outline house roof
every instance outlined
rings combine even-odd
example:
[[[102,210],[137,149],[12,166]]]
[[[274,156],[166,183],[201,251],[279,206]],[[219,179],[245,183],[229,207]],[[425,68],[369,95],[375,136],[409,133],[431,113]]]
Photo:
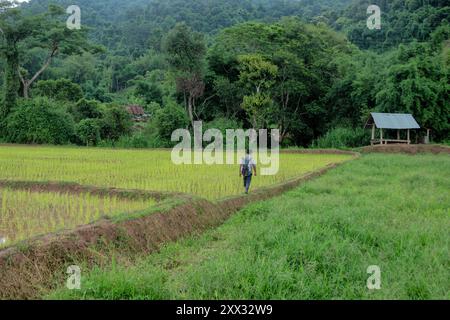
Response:
[[[420,129],[420,126],[411,114],[402,114],[380,113],[370,113],[377,128],[382,129]]]
[[[130,114],[136,116],[141,116],[145,115],[145,109],[144,111],[143,107],[136,105],[129,105],[131,106],[127,106],[127,109]]]

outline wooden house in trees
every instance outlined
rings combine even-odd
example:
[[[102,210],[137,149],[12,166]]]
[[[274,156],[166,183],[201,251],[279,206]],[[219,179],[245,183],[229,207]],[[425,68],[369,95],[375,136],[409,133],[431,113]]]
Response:
[[[136,105],[130,105],[126,107],[126,108],[128,112],[131,116],[134,122],[138,123],[142,122],[146,122],[148,121],[150,117],[149,116],[145,111],[143,107]]]

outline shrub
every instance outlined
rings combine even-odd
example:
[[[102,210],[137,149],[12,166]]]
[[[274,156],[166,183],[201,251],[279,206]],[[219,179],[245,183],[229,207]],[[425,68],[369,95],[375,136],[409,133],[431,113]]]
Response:
[[[93,119],[100,118],[102,117],[102,113],[101,111],[99,102],[94,100],[88,100],[83,98],[79,100],[76,104],[70,107],[69,108],[69,112],[73,115],[75,122],[79,122],[84,119]]]
[[[135,86],[134,95],[137,97],[142,98],[145,102],[146,104],[150,104],[151,102],[155,102],[159,104],[163,104],[163,93],[160,87],[154,83],[149,83],[144,80],[137,80],[139,81],[135,81]]]
[[[313,142],[313,147],[320,148],[352,148],[364,146],[370,144],[370,134],[365,130],[361,128],[336,128],[329,131],[323,136]]]
[[[139,132],[140,133],[135,133],[134,135],[121,137],[114,146],[121,148],[146,148],[150,147],[149,140],[146,136]]]
[[[124,107],[112,104],[104,106],[103,113],[103,117],[101,123],[101,127],[100,131],[102,139],[116,141],[122,136],[129,134],[131,132],[132,124],[131,117]]]
[[[172,134],[175,130],[187,128],[189,124],[189,120],[184,109],[184,108],[173,102],[169,102],[166,106],[160,109],[155,112],[154,125],[156,127],[157,133],[162,143],[166,146],[171,146],[172,144],[171,140]]]
[[[203,128],[204,130],[205,131],[209,129],[217,129],[222,132],[222,133],[225,137],[226,134],[226,130],[230,129],[233,130],[238,129],[242,129],[243,127],[242,123],[237,120],[233,119],[223,118],[219,117],[221,118],[217,118],[212,121],[205,124]]]
[[[96,145],[100,140],[100,127],[98,119],[84,119],[77,124],[75,128],[76,134],[79,140],[83,143],[88,146],[92,145]]]
[[[6,128],[6,124],[7,112],[9,112],[6,105],[3,97],[4,93],[0,90],[0,139],[3,139],[0,141],[3,141],[5,133]]]
[[[61,110],[55,102],[46,98],[37,98],[33,99],[21,100],[11,114],[7,117],[6,136],[6,141],[14,143],[53,144],[66,144],[70,142],[74,135],[74,122],[71,115]]]
[[[78,101],[83,98],[83,92],[81,88],[78,84],[74,83],[67,79],[61,79],[57,80],[42,80],[36,83],[36,85],[32,92],[34,95],[46,97],[51,98],[58,101],[63,101],[74,102]]]
[[[103,103],[109,103],[113,101],[113,100],[112,96],[104,86],[98,86],[94,85],[93,81],[91,80],[90,80],[83,84],[83,90],[85,94],[86,99],[99,101]]]

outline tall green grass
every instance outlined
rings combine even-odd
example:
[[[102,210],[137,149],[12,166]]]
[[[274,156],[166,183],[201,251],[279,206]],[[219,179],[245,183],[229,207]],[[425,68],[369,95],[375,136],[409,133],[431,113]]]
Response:
[[[106,269],[98,268],[82,276],[82,291],[60,290],[51,294],[49,298],[78,299],[449,299],[450,281],[449,237],[450,223],[450,159],[447,155],[429,156],[369,155],[345,165],[278,198],[251,205],[234,216],[224,225],[203,235],[165,246],[160,252],[142,259],[131,267],[125,263],[116,263]],[[377,265],[382,269],[381,290],[370,291],[366,285],[369,276],[366,272],[369,265]]]
[[[366,146],[370,144],[370,133],[368,133],[368,130],[360,128],[334,128],[329,131],[323,136],[315,140],[312,144],[312,148],[336,148],[340,149],[361,147]]]

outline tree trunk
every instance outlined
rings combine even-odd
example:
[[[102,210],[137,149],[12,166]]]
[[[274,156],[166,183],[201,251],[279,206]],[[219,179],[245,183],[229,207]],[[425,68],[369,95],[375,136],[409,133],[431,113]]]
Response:
[[[288,128],[284,126],[281,125],[280,128],[280,139],[279,141],[281,145],[284,141],[286,137],[288,132]]]
[[[24,81],[23,86],[23,97],[26,99],[30,98],[29,97],[29,93],[30,83],[29,85],[28,81]]]
[[[188,114],[192,127],[193,129],[194,127],[194,122],[193,105],[193,99],[192,95],[189,95],[188,102]]]
[[[54,56],[55,56],[58,50],[58,45],[54,46],[49,56],[44,64],[39,71],[36,72],[36,73],[30,80],[23,78],[20,72],[19,66],[17,66],[17,72],[19,76],[20,81],[22,82],[23,88],[23,97],[27,99],[29,98],[29,90],[31,86],[39,77],[50,65]]]
[[[8,115],[10,113],[11,109],[15,107],[18,94],[20,87],[20,83],[18,71],[19,67],[19,53],[16,44],[8,44],[8,51],[6,55],[6,68],[5,75],[6,73],[5,82],[5,98],[3,106],[0,106],[0,122],[5,119]]]

